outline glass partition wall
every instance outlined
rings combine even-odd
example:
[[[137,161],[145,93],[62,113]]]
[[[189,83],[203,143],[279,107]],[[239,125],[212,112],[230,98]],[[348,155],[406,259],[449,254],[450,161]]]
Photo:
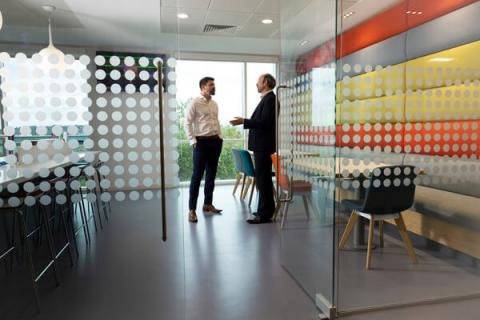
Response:
[[[172,188],[178,185],[175,95],[176,37],[160,32],[160,3],[155,3],[141,14],[136,4],[122,4],[123,9],[113,12],[108,4],[79,1],[53,7],[31,2],[17,3],[12,2],[2,5],[3,25],[0,34],[0,57],[2,129],[1,202],[2,210],[14,210],[8,218],[21,224],[10,232],[20,232],[19,237],[29,238],[25,242],[26,255],[33,288],[32,300],[41,309],[42,283],[52,276],[58,284],[63,262],[69,261],[89,270],[90,250],[98,245],[94,237],[114,218],[120,225],[124,215],[135,215],[117,247],[124,248],[125,259],[137,259],[136,250],[148,251],[154,261],[159,254],[165,260],[155,267],[175,275],[162,281],[160,288],[169,288],[169,295],[164,295],[150,307],[169,318],[182,318],[184,294],[183,215],[177,215],[179,191]],[[119,289],[117,294],[106,287],[92,294],[92,298],[109,297],[109,304],[123,303],[125,288]],[[37,261],[31,237],[48,243],[48,261]],[[130,283],[129,270],[121,266],[114,266],[124,281],[120,286],[142,286],[142,283]],[[137,232],[153,227],[156,237],[145,241]],[[62,229],[57,238],[53,235],[51,228]],[[132,315],[143,311],[132,306]],[[20,310],[17,303],[12,305],[12,312]],[[10,223],[4,220],[6,230]]]
[[[334,264],[335,240],[335,194],[336,190],[335,169],[335,78],[336,74],[335,55],[335,44],[330,40],[335,37],[336,5],[335,1],[304,1],[296,2],[282,1],[281,28],[282,48],[280,70],[280,85],[277,90],[279,99],[278,130],[278,153],[277,186],[279,201],[278,219],[280,223],[282,247],[282,263],[285,268],[305,291],[323,313],[329,316],[335,316]],[[313,49],[316,53],[315,45],[328,40],[331,46],[325,46],[315,59],[323,61],[315,66],[304,55],[312,56],[309,52]]]
[[[339,316],[354,316],[359,313],[388,310],[392,314],[408,307],[433,303],[446,305],[443,317],[453,316],[456,302],[480,297],[480,275],[478,267],[478,225],[475,219],[478,201],[479,148],[479,60],[473,57],[478,49],[480,29],[476,20],[480,7],[477,1],[447,1],[436,4],[427,1],[405,0],[404,1],[360,2],[351,6],[351,1],[341,1],[342,13],[337,40],[336,118],[336,137],[338,173],[336,217],[337,223],[336,305]],[[478,311],[475,302],[470,302],[472,309]]]
[[[478,1],[447,1],[434,5],[428,2],[411,0],[386,1],[337,1],[336,5],[326,1],[303,1],[293,4],[282,2],[282,47],[280,73],[281,78],[279,125],[280,191],[283,187],[295,197],[284,196],[278,216],[281,220],[283,266],[327,315],[352,318],[370,311],[372,317],[392,315],[401,310],[414,313],[410,307],[433,303],[445,308],[444,317],[451,315],[455,301],[476,301],[480,292],[478,264],[476,209],[478,200],[479,96],[479,62],[474,56],[478,46],[480,30],[475,18],[480,8]]]

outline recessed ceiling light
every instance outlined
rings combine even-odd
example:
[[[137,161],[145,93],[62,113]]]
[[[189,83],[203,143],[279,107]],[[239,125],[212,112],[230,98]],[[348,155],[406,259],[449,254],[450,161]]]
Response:
[[[302,40],[299,44],[299,46],[304,46],[310,42],[307,40]]]
[[[271,19],[266,18],[268,19],[263,19],[262,22],[264,24],[272,24],[273,22],[273,20]]]
[[[406,14],[419,15],[423,14],[423,12],[419,11],[406,11]]]
[[[356,13],[352,11],[349,12],[345,13],[343,16],[344,19],[348,18],[354,14]]]
[[[189,15],[185,13],[181,13],[177,14],[177,17],[180,19],[188,19],[189,17]]]
[[[449,62],[454,60],[454,58],[438,57],[439,58],[434,58],[430,59],[430,61],[435,62]]]

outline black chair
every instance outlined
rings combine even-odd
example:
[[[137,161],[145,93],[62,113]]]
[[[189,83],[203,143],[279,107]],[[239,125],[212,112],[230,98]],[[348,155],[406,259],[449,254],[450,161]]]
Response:
[[[340,241],[339,246],[340,251],[343,248],[360,216],[370,220],[369,229],[366,269],[370,269],[371,262],[372,242],[375,221],[379,221],[381,247],[383,244],[383,220],[394,219],[407,251],[412,261],[417,264],[417,259],[404,222],[401,212],[408,209],[413,205],[415,192],[415,188],[414,179],[416,178],[415,167],[411,166],[398,165],[396,166],[387,166],[375,168],[369,178],[369,185],[366,189],[365,198],[361,200],[343,200],[342,204],[353,211],[352,212]]]

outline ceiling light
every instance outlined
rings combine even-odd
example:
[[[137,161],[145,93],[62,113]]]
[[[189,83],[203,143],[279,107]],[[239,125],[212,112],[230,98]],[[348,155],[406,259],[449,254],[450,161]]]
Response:
[[[343,16],[344,19],[348,18],[354,14],[356,13],[352,11],[349,12],[345,13]]]
[[[3,17],[1,11],[0,12],[0,31],[2,29],[3,23]]]
[[[423,12],[421,11],[406,11],[406,14],[419,15],[423,14]]]
[[[307,40],[302,40],[299,44],[299,46],[304,46],[310,42]]]
[[[56,7],[50,5],[46,5],[41,8],[49,14],[48,23],[49,45],[45,48],[40,51],[39,54],[43,59],[43,61],[48,61],[49,64],[56,64],[55,69],[62,70],[65,66],[64,60],[65,56],[63,52],[55,47],[53,44],[52,36],[51,23],[51,18],[56,9]]]
[[[189,17],[189,15],[185,13],[181,13],[177,14],[177,17],[180,19],[188,19]]]
[[[438,57],[439,58],[433,58],[429,60],[432,62],[449,62],[455,60],[454,58]]]
[[[271,19],[266,18],[268,19],[263,19],[262,22],[264,24],[272,24],[273,22],[273,20]]]

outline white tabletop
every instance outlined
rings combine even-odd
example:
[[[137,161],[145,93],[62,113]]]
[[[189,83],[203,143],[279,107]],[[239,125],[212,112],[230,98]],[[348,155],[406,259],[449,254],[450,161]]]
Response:
[[[22,164],[12,165],[6,165],[0,166],[0,186],[3,188],[12,183],[22,183],[41,176],[41,171],[51,172],[59,167],[66,167],[80,161],[85,160],[87,153],[83,152],[81,153],[77,153],[78,157],[76,155],[72,160],[70,156],[65,157],[64,161],[59,162],[52,160],[42,163],[35,162],[29,165]],[[90,151],[89,153],[96,159],[99,151]],[[4,157],[0,158],[0,160],[6,161]]]

